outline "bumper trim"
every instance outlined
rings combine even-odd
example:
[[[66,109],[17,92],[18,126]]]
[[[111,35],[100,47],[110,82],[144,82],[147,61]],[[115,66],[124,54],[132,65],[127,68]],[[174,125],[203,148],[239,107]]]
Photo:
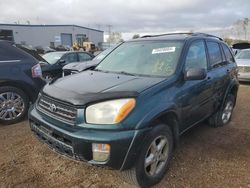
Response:
[[[122,165],[120,169],[120,171],[122,171],[127,160],[129,153],[130,152],[133,145],[136,137],[138,133],[137,129],[134,134],[133,138],[130,144],[124,159]]]
[[[40,129],[35,123],[31,122],[30,126],[31,128],[31,129],[39,139],[40,140],[44,143],[46,143],[50,148],[59,153],[63,155],[64,155],[75,158],[74,154],[73,147],[69,145],[64,143],[50,135],[49,132],[50,131]]]

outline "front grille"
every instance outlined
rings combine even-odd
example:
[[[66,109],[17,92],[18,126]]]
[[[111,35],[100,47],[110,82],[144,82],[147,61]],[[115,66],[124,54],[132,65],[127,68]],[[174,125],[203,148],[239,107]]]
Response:
[[[74,70],[76,71],[72,70],[71,72],[71,76],[72,74],[76,74],[80,72],[78,71]]]
[[[63,71],[63,75],[66,76],[78,73],[80,72],[75,70],[72,70],[68,69],[70,70],[66,69],[64,70]]]
[[[250,73],[250,67],[242,66],[238,66],[238,72],[241,73]]]
[[[38,102],[37,109],[41,112],[60,121],[64,122],[71,125],[74,125],[76,120],[77,113],[77,109],[72,106],[64,104],[58,101],[46,96],[42,95],[39,99]]]

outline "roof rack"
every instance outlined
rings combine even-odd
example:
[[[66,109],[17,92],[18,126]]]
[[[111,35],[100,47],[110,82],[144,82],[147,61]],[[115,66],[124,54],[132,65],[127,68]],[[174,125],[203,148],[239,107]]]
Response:
[[[200,36],[211,37],[216,38],[222,41],[224,40],[220,37],[213,35],[205,33],[195,32],[197,33],[193,33],[192,36]]]
[[[165,36],[172,35],[190,35],[194,33],[187,32],[183,32],[181,33],[169,33],[154,35],[145,35],[139,38],[155,37]]]
[[[187,32],[184,32],[180,33],[169,33],[154,35],[145,35],[139,38],[157,37],[163,36],[176,35],[183,35],[198,36],[211,37],[219,39],[219,40],[223,41],[223,39],[214,35],[212,35],[204,33],[196,32],[197,33]]]

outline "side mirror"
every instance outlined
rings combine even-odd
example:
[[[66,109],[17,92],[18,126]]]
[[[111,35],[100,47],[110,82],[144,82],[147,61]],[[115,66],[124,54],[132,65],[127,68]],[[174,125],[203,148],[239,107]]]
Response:
[[[64,64],[67,62],[65,60],[61,59],[60,59],[58,63],[59,65],[64,66]]]
[[[185,72],[184,79],[187,80],[202,80],[206,78],[207,74],[206,70],[202,68],[193,68],[189,69]]]

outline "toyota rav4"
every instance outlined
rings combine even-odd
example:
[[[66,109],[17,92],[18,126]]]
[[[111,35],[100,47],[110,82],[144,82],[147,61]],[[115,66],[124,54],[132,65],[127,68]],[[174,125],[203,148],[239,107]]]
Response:
[[[169,165],[172,154],[180,136],[186,131],[198,123],[206,120],[213,127],[223,126],[230,121],[235,104],[238,90],[237,67],[231,51],[227,45],[219,38],[211,35],[199,33],[183,33],[179,34],[166,34],[154,36],[146,36],[122,43],[107,56],[101,62],[95,69],[55,80],[45,86],[41,92],[34,106],[30,109],[29,116],[31,129],[40,140],[46,143],[49,147],[63,155],[92,164],[109,167],[123,171],[129,181],[142,187],[147,187],[158,183],[163,177]]]

